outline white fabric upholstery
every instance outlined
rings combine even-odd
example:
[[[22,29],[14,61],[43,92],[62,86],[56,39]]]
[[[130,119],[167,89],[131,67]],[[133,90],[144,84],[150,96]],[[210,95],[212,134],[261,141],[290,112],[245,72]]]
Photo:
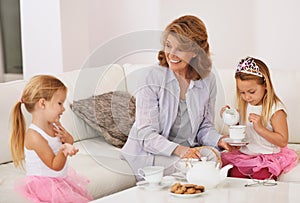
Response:
[[[5,83],[0,83],[0,93],[1,97],[0,102],[0,141],[1,145],[0,150],[0,163],[11,161],[11,158],[9,146],[9,139],[10,133],[9,131],[10,127],[9,122],[11,111],[16,102],[20,100],[20,96],[23,88],[25,84],[25,82],[21,80],[17,81],[16,81]],[[30,115],[26,114],[27,119],[30,119]]]

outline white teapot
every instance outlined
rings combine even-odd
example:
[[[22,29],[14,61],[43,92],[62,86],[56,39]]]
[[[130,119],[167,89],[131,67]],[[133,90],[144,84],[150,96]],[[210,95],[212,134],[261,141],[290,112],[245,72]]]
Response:
[[[234,125],[236,125],[239,121],[239,114],[237,110],[233,108],[227,108],[222,114],[222,118],[224,123],[229,126]]]
[[[202,161],[198,163],[188,170],[186,176],[187,181],[192,184],[203,185],[206,189],[210,189],[215,187],[224,180],[227,176],[228,170],[233,167],[233,166],[229,164],[224,167],[220,169],[220,164],[213,161],[209,161],[205,160],[207,159],[206,157],[202,157],[201,159]]]

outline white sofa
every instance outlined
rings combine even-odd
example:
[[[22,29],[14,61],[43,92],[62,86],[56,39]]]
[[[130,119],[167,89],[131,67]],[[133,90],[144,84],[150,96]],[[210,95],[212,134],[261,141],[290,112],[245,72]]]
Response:
[[[135,185],[135,179],[131,172],[129,165],[119,157],[120,153],[120,149],[108,144],[103,137],[75,115],[70,108],[70,104],[75,100],[83,99],[93,95],[98,95],[107,92],[117,90],[127,91],[134,95],[139,86],[138,81],[146,75],[149,69],[146,65],[139,64],[133,65],[129,64],[119,65],[115,64],[97,68],[89,68],[73,71],[63,73],[57,76],[68,86],[68,94],[65,106],[66,110],[63,115],[61,121],[63,125],[74,137],[76,141],[75,144],[80,150],[76,156],[69,158],[69,164],[79,173],[87,177],[90,181],[88,188],[95,199],[126,189]],[[9,116],[13,105],[19,100],[21,93],[26,81],[21,80],[5,83],[0,83],[0,150],[0,202],[25,202],[24,199],[14,192],[14,181],[18,178],[24,177],[25,173],[23,170],[14,168],[11,158],[9,147]],[[278,70],[272,70],[271,73],[276,91],[280,98],[285,102],[289,114],[290,146],[296,150],[300,149],[300,136],[296,133],[300,132],[300,125],[298,125],[298,115],[300,115],[300,108],[297,102],[300,101],[300,96],[297,90],[300,85],[300,71],[295,71],[285,72]],[[233,78],[234,71],[231,69],[214,69],[217,78],[218,90],[216,108],[216,126],[219,131],[226,134],[227,130],[219,117],[219,108],[225,104],[234,105],[235,89],[235,82]],[[300,181],[300,168],[299,164],[295,169],[287,174],[280,175],[280,181]],[[28,125],[30,122],[30,115],[26,113],[26,119]]]

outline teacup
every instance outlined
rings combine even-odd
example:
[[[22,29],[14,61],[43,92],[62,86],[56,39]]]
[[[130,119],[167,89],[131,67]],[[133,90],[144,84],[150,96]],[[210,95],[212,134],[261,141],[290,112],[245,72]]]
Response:
[[[163,175],[164,167],[160,166],[146,166],[146,167],[138,169],[138,175],[139,175],[145,179],[150,185],[157,184],[158,184],[162,181]]]
[[[226,109],[222,114],[222,118],[224,123],[227,125],[231,126],[232,125],[236,125],[239,121],[239,114],[237,110],[232,108],[228,109]]]
[[[233,125],[229,127],[229,135],[231,139],[236,140],[241,140],[245,138],[246,128],[246,126],[244,125]]]

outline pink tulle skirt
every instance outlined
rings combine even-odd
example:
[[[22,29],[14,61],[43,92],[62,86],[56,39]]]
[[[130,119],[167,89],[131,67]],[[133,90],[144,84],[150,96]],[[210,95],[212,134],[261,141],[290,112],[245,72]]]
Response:
[[[279,153],[270,154],[248,155],[244,154],[239,151],[225,152],[221,153],[221,158],[224,166],[228,164],[232,164],[234,166],[238,169],[240,173],[246,176],[252,175],[262,169],[267,168],[270,173],[277,177],[282,173],[285,173],[291,170],[297,163],[298,157],[295,151],[286,147],[281,149]]]
[[[93,199],[86,189],[89,182],[85,177],[80,176],[73,170],[69,169],[67,177],[54,177],[32,176],[28,176],[23,179],[17,181],[15,185],[15,189],[24,196],[33,202],[40,202],[63,203],[83,203],[91,201]]]

